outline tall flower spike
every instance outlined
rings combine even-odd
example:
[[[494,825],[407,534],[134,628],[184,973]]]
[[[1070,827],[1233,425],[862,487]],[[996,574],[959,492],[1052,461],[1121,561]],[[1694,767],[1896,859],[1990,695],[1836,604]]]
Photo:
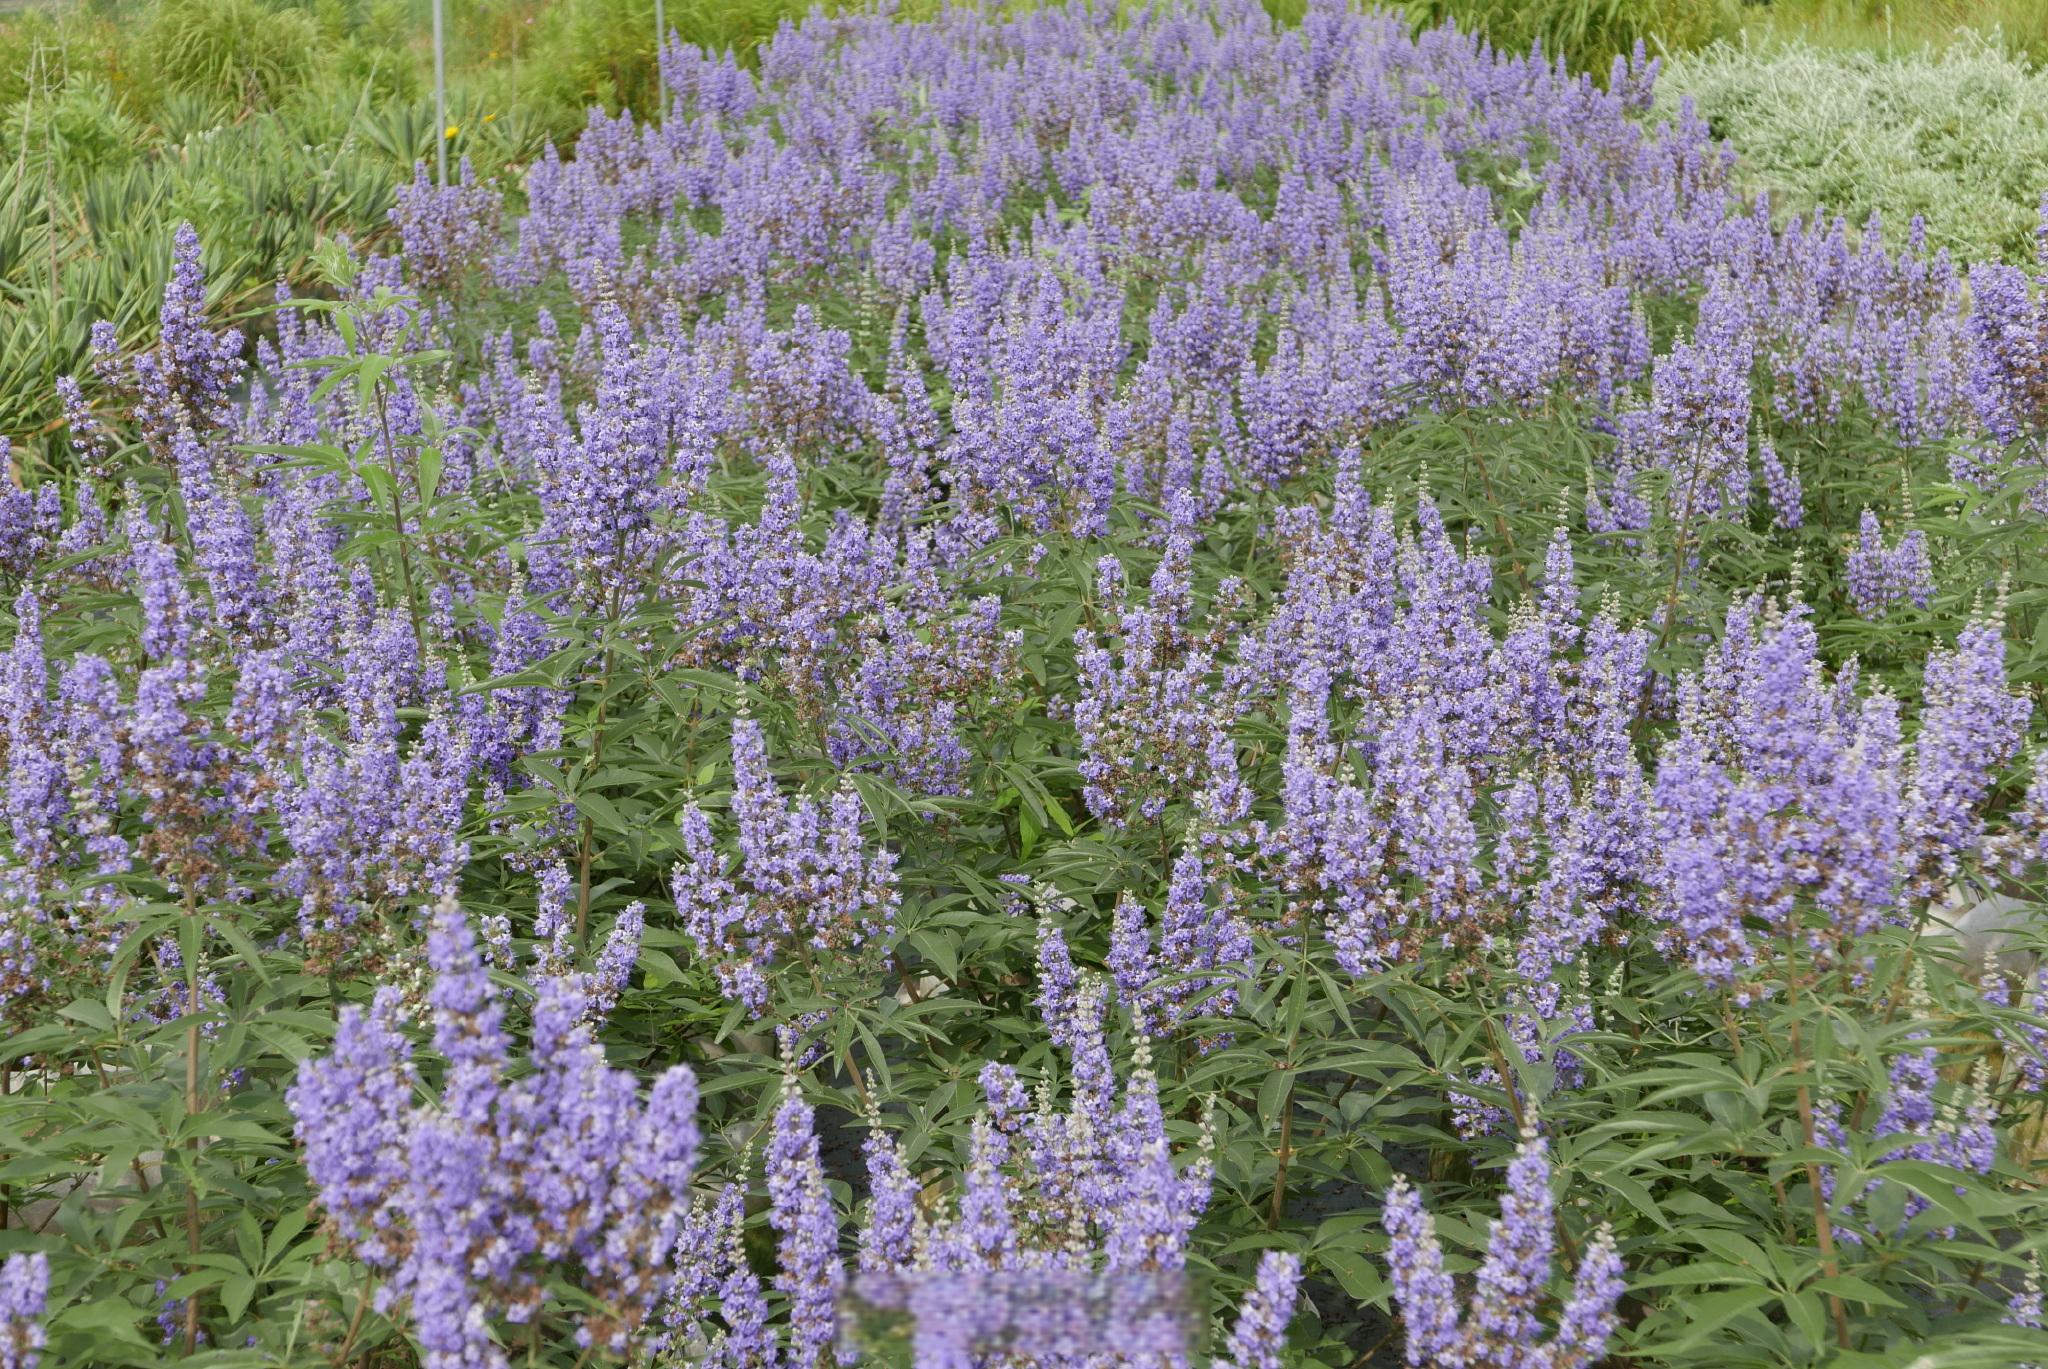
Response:
[[[621,911],[599,954],[590,982],[590,1011],[594,1017],[601,1019],[609,1015],[628,983],[639,954],[645,921],[645,904],[636,900]]]
[[[50,708],[48,667],[41,623],[43,607],[34,591],[25,587],[15,599],[16,630],[0,662],[0,706],[4,706],[5,770],[5,809],[14,844],[14,857],[33,869],[55,859],[56,829],[65,811],[62,769],[47,743]]]
[[[1964,858],[1977,852],[1984,826],[1979,811],[1997,772],[2016,753],[2032,705],[2007,687],[2003,626],[1995,616],[1979,615],[1962,630],[1953,649],[1934,653],[1927,663],[1920,733],[1915,744],[1907,816],[1908,830],[1919,846],[1912,891],[1927,897],[1936,896]]]
[[[1435,1233],[1434,1222],[1404,1176],[1398,1175],[1386,1198],[1382,1222],[1390,1238],[1387,1256],[1392,1287],[1406,1333],[1406,1359],[1416,1369],[1435,1365],[1450,1355],[1461,1339],[1460,1316],[1453,1279],[1444,1269],[1442,1250]]]
[[[1773,524],[1782,529],[1795,532],[1803,525],[1803,488],[1797,463],[1788,466],[1780,458],[1772,440],[1766,436],[1759,440],[1759,459],[1764,473],[1766,490],[1773,512]]]
[[[2005,1324],[2032,1330],[2048,1329],[2048,1313],[2044,1313],[2044,1296],[2041,1258],[2038,1251],[2029,1256],[2028,1266],[2021,1286],[2011,1297],[2003,1320]]]
[[[1598,1361],[1618,1323],[1617,1307],[1621,1295],[1626,1291],[1622,1263],[1611,1230],[1603,1225],[1587,1246],[1569,1298],[1560,1317],[1557,1334],[1550,1347],[1555,1369],[1581,1369]]]
[[[805,1103],[792,1075],[785,1082],[785,1096],[775,1116],[766,1163],[771,1204],[769,1221],[778,1238],[780,1271],[775,1284],[790,1302],[790,1355],[796,1369],[815,1369],[835,1340],[838,1298],[845,1278],[839,1256],[837,1223],[821,1165],[812,1109]]]
[[[1039,983],[1037,1006],[1051,1038],[1057,1044],[1072,1047],[1075,1042],[1078,975],[1063,933],[1046,914],[1041,913],[1037,928]]]
[[[384,1244],[399,1218],[386,1210],[403,1184],[407,1155],[408,1105],[414,1085],[410,1041],[398,1030],[402,993],[395,985],[380,986],[368,1014],[357,1004],[342,1009],[330,1054],[306,1062],[288,1093],[288,1103],[299,1118],[298,1133],[304,1147],[309,1178],[345,1236],[359,1243],[359,1251],[372,1266],[384,1264],[397,1253]]]
[[[1535,1337],[1541,1325],[1534,1310],[1548,1283],[1554,1246],[1553,1200],[1549,1188],[1549,1169],[1545,1154],[1548,1142],[1527,1131],[1508,1170],[1507,1188],[1501,1199],[1501,1215],[1489,1227],[1486,1253],[1477,1274],[1472,1318],[1483,1344],[1503,1358]]]
[[[1282,1369],[1286,1330],[1293,1313],[1299,1289],[1300,1257],[1290,1252],[1271,1250],[1262,1253],[1254,1286],[1248,1291],[1229,1339],[1226,1356],[1217,1362],[1217,1369]]]
[[[177,557],[145,510],[138,490],[131,487],[124,528],[129,544],[129,565],[142,613],[142,629],[139,640],[144,654],[152,664],[184,659],[189,641],[191,606]]]
[[[180,429],[201,430],[225,426],[233,416],[234,390],[242,375],[242,337],[238,329],[212,330],[207,319],[205,277],[200,239],[191,223],[181,223],[175,233],[172,268],[160,307],[158,338],[154,346],[132,357],[130,376],[118,375],[119,353],[111,324],[99,324],[94,328],[95,367],[105,378],[132,390],[134,415],[151,445],[161,453]]]
[[[869,848],[863,837],[865,809],[858,795],[844,789],[823,803],[807,795],[785,801],[768,766],[762,729],[757,721],[742,715],[732,725],[734,792],[731,808],[741,860],[736,866],[717,850],[708,815],[692,804],[680,817],[685,858],[676,865],[671,887],[685,929],[718,978],[722,990],[758,1017],[768,1009],[770,967],[785,956],[806,959],[876,951],[892,932],[899,899],[892,851]]]
[[[871,1200],[868,1219],[860,1235],[859,1268],[866,1273],[879,1273],[910,1266],[914,1256],[913,1239],[917,1223],[918,1184],[909,1173],[893,1136],[882,1127],[879,1111],[871,1104],[868,1118],[869,1134],[863,1146]]]
[[[1624,1288],[1620,1262],[1609,1233],[1602,1229],[1586,1247],[1572,1291],[1559,1315],[1556,1333],[1547,1343],[1540,1341],[1541,1321],[1536,1311],[1550,1281],[1554,1217],[1544,1140],[1525,1134],[1510,1168],[1500,1218],[1492,1223],[1469,1314],[1461,1319],[1459,1299],[1426,1210],[1402,1177],[1388,1194],[1382,1221],[1391,1238],[1387,1256],[1394,1293],[1406,1328],[1408,1363],[1418,1369],[1458,1363],[1476,1369],[1586,1369],[1601,1357],[1615,1324],[1615,1307]]]
[[[39,1251],[9,1255],[0,1267],[0,1369],[37,1369],[47,1341],[44,1320],[49,1290],[48,1256]]]
[[[1117,996],[1129,1009],[1134,1031],[1149,1034],[1164,1025],[1156,1020],[1151,988],[1155,975],[1150,931],[1145,909],[1134,897],[1126,893],[1119,897],[1114,909],[1111,940],[1107,961],[1115,984]]]
[[[1863,617],[1877,618],[1906,600],[1923,609],[1929,606],[1935,588],[1932,565],[1925,532],[1916,528],[1903,533],[1895,547],[1887,547],[1876,515],[1866,508],[1861,515],[1858,537],[1847,558],[1845,571],[1850,597]]]

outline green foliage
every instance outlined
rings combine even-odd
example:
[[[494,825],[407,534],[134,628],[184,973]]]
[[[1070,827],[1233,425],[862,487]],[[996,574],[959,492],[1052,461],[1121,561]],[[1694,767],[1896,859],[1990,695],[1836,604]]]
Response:
[[[2048,9],[2033,0],[1771,0],[1744,8],[1742,31],[1758,39],[1803,41],[1827,49],[1896,56],[1926,47],[1941,48],[1971,34],[1992,35],[2037,63],[2048,58]]]
[[[1800,42],[1782,46],[1720,44],[1672,59],[1659,85],[1660,112],[1670,116],[1689,97],[1716,133],[1731,140],[1740,153],[1739,172],[1751,189],[1771,192],[1781,213],[1810,213],[1817,204],[1858,224],[1880,208],[1893,239],[1903,236],[1912,215],[1924,215],[1931,241],[1966,259],[2029,259],[2048,157],[2048,72],[2034,69],[2024,57],[1988,40],[1969,37],[1942,51],[1927,49],[1892,57],[1856,51],[1834,51]]]
[[[165,0],[156,10],[141,49],[148,79],[160,82],[166,89],[206,95],[250,108],[270,108],[306,81],[313,70],[320,32],[302,11],[268,8],[257,0]]]
[[[318,98],[334,87],[367,91],[369,101],[377,105],[410,101],[418,98],[430,82],[402,49],[357,37],[348,37],[332,50],[329,71],[312,93]],[[332,101],[322,100],[331,107]]]
[[[1466,31],[1483,33],[1498,48],[1521,51],[1540,41],[1547,54],[1563,54],[1573,66],[1604,76],[1610,58],[1643,41],[1654,50],[1680,49],[1707,42],[1729,31],[1739,8],[1729,0],[1401,0],[1397,6],[1421,27],[1450,20]]]
[[[89,72],[80,72],[39,109],[25,100],[8,109],[4,130],[5,146],[17,150],[16,162],[45,167],[68,178],[93,175],[134,161],[143,147],[143,127],[123,109],[105,80]]]
[[[120,49],[113,26],[82,15],[54,13],[37,6],[12,15],[0,13],[0,107],[12,108],[36,89],[60,89],[74,70],[84,73],[100,73],[114,83],[120,68]]]
[[[625,107],[649,110],[657,105],[653,0],[563,0],[540,11],[517,70],[500,70],[484,88],[503,92],[504,98],[491,104],[534,106],[553,122],[567,123],[564,135],[582,122],[582,111],[593,103],[614,110]]]
[[[125,340],[146,338],[167,271],[171,233],[182,219],[207,225],[212,273],[226,310],[237,311],[269,294],[278,278],[301,278],[318,241],[337,232],[372,240],[385,224],[395,184],[409,172],[413,158],[390,156],[367,131],[361,94],[332,89],[331,137],[306,142],[308,120],[271,112],[223,124],[212,101],[198,94],[179,95],[164,105],[163,118],[179,133],[153,150],[123,140],[137,122],[82,77],[45,105],[17,109],[15,134],[29,155],[0,164],[0,342],[0,431],[31,438],[28,460],[56,414],[56,378],[85,371],[88,329],[97,318],[110,319]]]

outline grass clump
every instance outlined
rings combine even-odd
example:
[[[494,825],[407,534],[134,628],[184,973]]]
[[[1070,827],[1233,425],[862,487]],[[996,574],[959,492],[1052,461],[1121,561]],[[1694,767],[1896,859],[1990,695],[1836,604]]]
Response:
[[[272,107],[309,78],[322,45],[318,27],[304,11],[269,7],[257,0],[166,0],[156,10],[142,49],[147,76],[168,88],[254,108]]]
[[[1769,0],[1744,6],[1740,30],[1752,39],[1781,42],[1800,40],[1828,50],[1890,56],[1915,53],[1924,48],[1940,49],[1976,34],[1996,34],[2003,44],[2037,64],[2048,60],[2048,6],[2037,0]]]
[[[1499,50],[1522,51],[1539,42],[1547,54],[1563,54],[1573,67],[1603,74],[1611,58],[1641,41],[1654,50],[1675,50],[1706,43],[1733,31],[1737,7],[1729,0],[1407,0],[1396,6],[1421,28],[1448,21],[1466,31],[1483,34]]]

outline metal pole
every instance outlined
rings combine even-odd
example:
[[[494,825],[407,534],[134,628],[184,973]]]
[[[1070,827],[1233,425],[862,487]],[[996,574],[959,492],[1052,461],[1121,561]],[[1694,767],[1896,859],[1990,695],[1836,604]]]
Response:
[[[436,143],[438,182],[444,187],[448,182],[447,157],[448,130],[445,79],[445,50],[443,8],[444,0],[432,0],[436,118]]]
[[[656,118],[664,119],[667,105],[665,73],[661,60],[666,37],[663,0],[654,0],[655,34],[656,39],[655,50],[657,73],[658,100]]]

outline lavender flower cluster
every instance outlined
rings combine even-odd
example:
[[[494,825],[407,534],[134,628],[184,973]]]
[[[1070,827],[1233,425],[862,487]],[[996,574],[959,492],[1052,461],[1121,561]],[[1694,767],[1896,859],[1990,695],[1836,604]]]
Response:
[[[1928,608],[1935,586],[1926,538],[1922,530],[1914,529],[1902,534],[1895,546],[1887,546],[1878,519],[1870,510],[1863,511],[1856,543],[1846,562],[1848,588],[1859,612],[1875,618],[1896,604],[1909,600],[1918,608]]]
[[[47,1342],[44,1320],[49,1290],[49,1266],[47,1256],[39,1252],[9,1255],[0,1267],[0,1369],[37,1369]]]
[[[905,1318],[915,1364],[960,1367],[995,1360],[1045,1366],[1190,1362],[1193,1318],[1183,1282],[1192,1230],[1210,1200],[1216,1137],[1205,1117],[1191,1158],[1176,1165],[1146,1039],[1138,1035],[1130,1071],[1119,1089],[1104,1016],[1108,985],[1092,976],[1074,988],[1067,1018],[1045,1024],[1070,1057],[1063,1102],[1050,1078],[1028,1088],[1012,1065],[991,1061],[978,1073],[982,1099],[961,1170],[939,1182],[915,1172],[871,1101],[863,1153],[868,1192],[851,1274],[840,1255],[839,1223],[821,1165],[816,1109],[805,1101],[793,1069],[787,1076],[766,1156],[766,1180],[777,1253],[776,1289],[788,1301],[789,1323],[780,1334],[765,1320],[763,1288],[740,1244],[745,1189],[738,1182],[699,1202],[685,1225],[666,1322],[665,1362],[726,1364],[860,1362],[875,1322]],[[1298,1285],[1299,1261],[1278,1254],[1263,1263],[1229,1340],[1230,1364],[1275,1366]]]
[[[383,1313],[408,1305],[425,1363],[435,1369],[503,1369],[512,1362],[492,1333],[495,1319],[517,1326],[534,1318],[556,1280],[574,1280],[596,1304],[575,1331],[578,1343],[622,1352],[664,1286],[663,1267],[680,1231],[698,1139],[695,1077],[680,1065],[659,1076],[643,1102],[633,1074],[609,1068],[592,1032],[592,984],[575,972],[540,976],[535,984],[529,1073],[512,1077],[504,1011],[467,919],[451,901],[433,911],[427,953],[435,978],[429,997],[433,1048],[443,1061],[439,1098],[428,1104],[414,1099],[422,1081],[402,1024],[399,990],[381,988],[371,1009],[344,1008],[331,1055],[304,1063],[289,1096],[308,1170],[340,1235],[367,1266],[386,1275],[376,1297]]]
[[[770,976],[779,954],[808,966],[817,958],[845,955],[887,940],[897,902],[891,852],[868,850],[862,834],[864,808],[852,789],[842,789],[827,805],[802,797],[785,806],[767,766],[762,729],[746,717],[732,725],[735,789],[732,804],[741,855],[741,869],[734,873],[715,850],[709,817],[694,805],[683,813],[681,838],[686,859],[676,867],[672,885],[678,916],[701,958],[714,966],[723,991],[758,1016],[768,1007]]]
[[[1601,1229],[1586,1245],[1570,1290],[1547,1340],[1539,1310],[1547,1296],[1557,1244],[1545,1141],[1526,1134],[1510,1165],[1500,1216],[1488,1228],[1485,1256],[1475,1276],[1469,1309],[1463,1308],[1429,1214],[1415,1191],[1400,1180],[1388,1195],[1383,1221],[1391,1240],[1388,1258],[1407,1333],[1407,1363],[1417,1367],[1456,1364],[1495,1369],[1540,1365],[1560,1369],[1581,1369],[1600,1360],[1617,1321],[1617,1304],[1624,1290],[1621,1261],[1610,1233]]]

